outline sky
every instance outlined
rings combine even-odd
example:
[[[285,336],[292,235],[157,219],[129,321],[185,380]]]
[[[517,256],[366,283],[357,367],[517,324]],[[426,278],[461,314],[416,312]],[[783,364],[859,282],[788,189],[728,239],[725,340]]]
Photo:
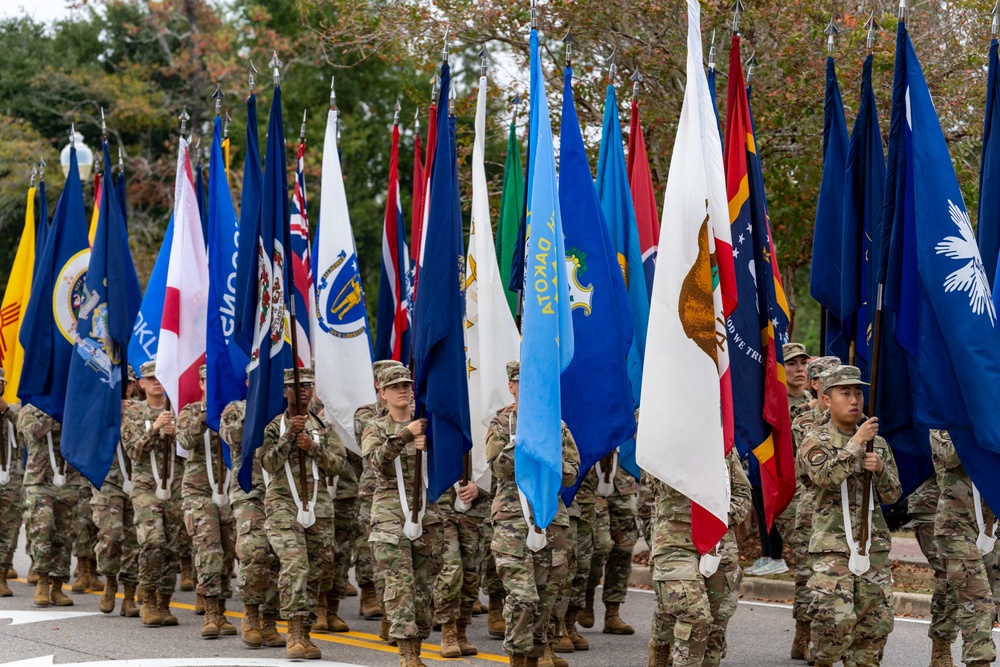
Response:
[[[69,15],[71,10],[67,6],[66,0],[36,0],[32,1],[20,0],[0,0],[0,18],[8,18],[24,16],[31,16],[34,20],[48,23],[56,19],[63,18]]]

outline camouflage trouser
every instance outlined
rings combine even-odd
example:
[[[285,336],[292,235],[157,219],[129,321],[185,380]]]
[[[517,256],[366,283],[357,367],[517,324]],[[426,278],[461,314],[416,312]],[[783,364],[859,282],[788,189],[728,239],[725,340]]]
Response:
[[[82,484],[76,487],[78,494],[78,498],[73,510],[73,529],[74,537],[72,552],[77,558],[95,558],[95,546],[97,539],[97,528],[92,518],[90,503],[93,490],[90,484],[84,480]]]
[[[356,555],[355,576],[359,586],[363,586],[375,584],[375,564],[372,549],[369,543],[369,538],[371,531],[371,513],[373,494],[359,495],[358,500],[357,523],[358,532],[356,540]]]
[[[183,513],[178,493],[174,493],[171,499],[165,501],[157,499],[152,493],[145,492],[135,493],[133,488],[132,502],[139,549],[139,583],[142,588],[153,589],[162,594],[172,594],[175,587],[178,568],[178,551],[181,535],[185,532],[183,528]]]
[[[79,498],[79,488],[70,486],[57,487],[53,485],[30,485],[24,487],[24,496],[26,511],[25,519],[31,546],[29,551],[36,573],[58,579],[65,580],[69,579],[71,558],[73,509]]]
[[[848,555],[839,553],[813,553],[813,575],[810,579],[809,588],[813,594],[813,600],[809,610],[816,662],[820,664],[833,664],[847,656],[851,665],[866,666],[880,664],[887,637],[894,625],[892,590],[892,579],[887,552],[870,553],[871,567],[864,575],[856,576],[848,570]]]
[[[811,536],[814,510],[813,495],[811,491],[801,490],[796,508],[794,528],[791,533],[790,539],[786,540],[791,546],[794,552],[796,561],[795,572],[795,588],[793,608],[793,616],[797,622],[810,622],[808,611],[811,601],[811,593],[808,587],[808,582],[812,574],[812,559],[808,550]]]
[[[294,513],[283,509],[266,516],[265,525],[268,540],[280,564],[278,587],[281,617],[287,619],[293,616],[308,616],[313,613],[320,590],[328,590],[334,557],[332,518],[318,517],[313,525],[306,529],[299,524]]]
[[[964,560],[960,559],[946,558],[945,565],[949,587],[954,590],[957,599],[956,620],[963,637],[962,660],[966,663],[983,661],[990,664],[997,658],[992,633],[995,609],[993,603],[992,592],[982,558]]]
[[[605,574],[605,566],[609,554],[615,545],[611,536],[610,519],[610,513],[607,498],[598,496],[596,500],[593,526],[593,554],[587,588],[594,589],[600,584]]]
[[[0,566],[10,567],[13,562],[13,556],[16,549],[21,525],[23,520],[23,475],[13,473],[8,483],[0,488]]]
[[[612,546],[607,553],[604,571],[604,583],[602,597],[603,603],[623,603],[626,597],[632,566],[632,556],[638,537],[638,530],[636,522],[636,506],[637,500],[635,495],[607,497],[609,528]]]
[[[647,472],[641,471],[637,510],[636,514],[639,531],[648,546],[652,544],[651,536],[652,528],[652,514],[654,502],[654,495],[650,487],[650,478]]]
[[[482,525],[481,545],[483,556],[482,560],[481,573],[482,588],[486,592],[487,596],[505,596],[505,591],[504,586],[497,572],[496,564],[493,552],[490,547],[493,537],[493,525],[491,520],[487,520]]]
[[[653,618],[650,643],[659,647],[672,647],[673,667],[702,667],[706,649],[711,621],[711,609],[704,579],[699,576],[696,580],[685,580],[653,581],[657,599],[657,607]]]
[[[258,499],[249,499],[236,502],[232,507],[235,521],[236,533],[235,552],[240,564],[238,583],[240,591],[239,597],[244,604],[267,605],[267,609],[277,609],[278,603],[277,582],[280,571],[279,564],[271,548],[265,528],[265,514],[262,501]]]
[[[233,564],[235,557],[235,521],[230,504],[218,507],[209,496],[197,495],[187,495],[182,500],[185,528],[191,538],[194,551],[194,563],[197,576],[197,593],[206,597],[220,597],[227,599],[232,598],[231,581]]]
[[[928,632],[929,638],[943,640],[950,645],[956,639],[958,632],[956,623],[957,605],[954,593],[948,585],[947,571],[943,560],[939,557],[936,539],[934,537],[934,526],[933,515],[928,515],[929,521],[921,520],[915,523],[914,532],[920,548],[934,572],[934,577],[930,611],[931,615],[931,622]]]
[[[396,522],[372,526],[369,539],[377,571],[376,575],[381,583],[382,596],[386,617],[390,625],[389,634],[393,639],[427,639],[431,630],[431,617],[430,610],[432,602],[431,585],[433,578],[433,545],[441,539],[442,524],[425,525],[421,537],[412,541],[402,535],[402,526]]]
[[[574,560],[572,569],[568,607],[583,609],[586,604],[586,595],[593,561],[595,557],[594,547],[595,547],[594,532],[595,512],[593,502],[579,505],[580,517],[571,517],[571,521],[575,524],[570,534],[574,544]]]
[[[193,551],[191,538],[187,531],[182,529],[179,533],[179,540],[177,549],[178,561],[179,566],[179,559],[193,559]],[[176,456],[174,462],[175,472],[172,488],[173,495],[176,499],[181,497],[179,481],[183,480],[184,468],[186,461],[185,457]]]
[[[345,597],[349,571],[356,549],[356,543],[359,530],[358,523],[358,498],[335,499],[334,503],[335,509],[333,522],[334,528],[334,538],[336,550],[332,585],[329,596],[339,601]]]
[[[791,501],[783,513],[774,520],[774,526],[785,543],[791,543],[794,539],[794,530],[796,522],[797,507],[801,492],[801,487],[796,490]]]
[[[434,590],[435,622],[443,624],[455,622],[461,619],[467,623],[471,622],[473,605],[478,598],[480,580],[479,571],[483,557],[481,527],[484,521],[483,517],[472,517],[460,512],[442,512],[444,520],[442,527],[442,565],[437,575]]]
[[[718,667],[727,653],[726,632],[728,623],[736,611],[738,605],[739,587],[743,577],[742,571],[735,558],[731,560],[724,560],[719,569],[713,576],[704,580],[711,613],[711,619],[703,663],[703,667]]]
[[[1000,614],[1000,540],[998,540],[992,552],[983,555],[983,560],[992,591],[995,608],[995,612],[994,623],[998,618],[997,614]]]
[[[107,576],[115,576],[119,584],[138,585],[138,544],[132,504],[124,492],[108,484],[104,484],[102,490],[94,492],[90,501],[93,520],[98,529],[98,536],[95,551],[98,573]]]
[[[570,605],[574,576],[577,570],[576,557],[576,540],[577,518],[570,516],[570,527],[559,527],[551,525],[547,531],[548,539],[559,539],[558,532],[564,532],[566,546],[562,551],[565,555],[565,572],[560,575],[561,566],[557,566],[557,562],[562,559],[558,552],[553,554],[553,565],[550,571],[550,585],[557,588],[556,598],[551,612],[548,635],[551,643],[562,637],[563,622]],[[562,583],[557,582],[561,575]]]

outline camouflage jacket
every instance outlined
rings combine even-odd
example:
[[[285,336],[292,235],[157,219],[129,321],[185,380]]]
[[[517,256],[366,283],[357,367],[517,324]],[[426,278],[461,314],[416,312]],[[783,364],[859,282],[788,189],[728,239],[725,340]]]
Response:
[[[308,451],[300,450],[288,425],[287,416],[283,414],[275,418],[265,427],[263,444],[256,454],[264,471],[270,474],[270,481],[265,490],[265,510],[269,515],[282,509],[296,515],[297,509],[285,467],[286,461],[297,492],[310,501],[315,483],[312,474],[312,463],[316,463],[320,488],[316,495],[315,515],[319,518],[332,518],[334,513],[332,501],[324,488],[324,474],[336,475],[340,473],[346,460],[346,450],[339,436],[318,416],[311,414],[306,419],[305,432],[311,441]],[[306,480],[301,479],[299,461],[304,455],[306,464]],[[283,419],[285,426],[282,434]]]
[[[807,391],[800,396],[788,395],[788,401],[790,417],[790,420],[793,421],[801,414],[811,409],[809,404],[812,399],[811,394]]]
[[[179,495],[185,460],[176,453],[176,443],[174,439],[158,431],[152,431],[151,426],[163,409],[150,407],[146,401],[135,401],[128,406],[122,416],[122,445],[133,463],[132,470],[132,497],[142,494],[155,494],[156,486],[150,459],[151,455],[155,457],[157,468],[162,480],[172,475],[171,492],[171,501],[180,501]],[[163,469],[165,459],[169,468],[166,472]]]
[[[24,470],[22,459],[22,450],[19,444],[25,439],[19,434],[18,422],[19,406],[8,404],[6,409],[0,413],[0,428],[2,432],[0,439],[5,444],[11,436],[11,428],[13,432],[13,441],[9,443],[10,459],[7,463],[7,470],[11,478],[9,484],[22,485]]]
[[[578,518],[589,516],[593,513],[595,504],[597,497],[596,489],[598,480],[595,467],[592,467],[584,476],[571,505],[567,507],[569,516]]]
[[[355,499],[358,495],[358,483],[363,467],[362,459],[358,454],[346,447],[344,442],[347,459],[339,475],[325,475],[322,483],[326,489],[333,489],[333,500],[339,500]],[[320,417],[331,430],[335,428],[325,412],[325,408],[320,400],[314,396],[310,402],[308,409],[311,413]],[[355,438],[360,450],[360,434],[355,433]]]
[[[517,413],[512,404],[499,411],[489,425],[487,433],[487,461],[491,463],[495,487],[491,510],[493,522],[503,521],[509,523],[522,524],[526,534],[528,526],[523,513],[515,477],[514,453],[516,442],[511,442],[512,433],[516,434]],[[579,474],[580,456],[575,442],[568,428],[562,424],[562,485],[566,487],[575,483]],[[557,497],[557,513],[551,523],[557,526],[569,526],[569,515],[561,497]]]
[[[78,472],[63,459],[60,451],[61,433],[61,424],[53,418],[32,405],[26,405],[21,410],[18,416],[17,428],[27,448],[27,460],[24,472],[24,485],[53,485],[53,472],[48,449],[48,435],[51,431],[56,467],[66,476],[66,485],[78,485],[80,476]]]
[[[100,493],[112,496],[124,496],[124,485],[125,479],[121,469],[123,464],[126,472],[131,476],[132,464],[131,459],[125,451],[120,440],[108,471],[101,488]],[[123,414],[133,405],[134,401],[125,398],[122,403],[122,408]],[[122,460],[120,465],[118,449],[121,449],[121,454]]]
[[[973,495],[973,484],[959,459],[952,441],[947,431],[930,430],[931,453],[940,491],[934,523],[934,532],[940,556],[946,558],[972,560],[981,558],[976,544],[979,531],[975,513]],[[983,499],[982,507],[984,521],[988,527],[995,521],[995,516]]]
[[[815,507],[813,521],[813,531],[809,546],[810,553],[832,552],[849,554],[850,550],[846,539],[840,485],[846,480],[852,531],[856,540],[860,526],[860,510],[865,474],[862,465],[865,449],[864,444],[852,440],[852,435],[840,432],[831,421],[813,429],[802,444],[803,457],[810,478],[814,485]],[[872,515],[871,552],[890,551],[891,539],[880,505],[895,503],[902,494],[898,471],[891,450],[883,438],[875,436],[874,449],[884,463],[884,469],[880,477],[873,474],[874,510]]]
[[[930,477],[907,498],[907,515],[916,523],[928,523],[933,524],[937,510],[940,493],[940,488],[936,473]]]
[[[240,400],[229,403],[224,410],[220,418],[220,437],[230,446],[232,466],[231,484],[229,491],[230,502],[234,504],[244,501],[250,501],[262,503],[264,494],[264,485],[261,465],[259,460],[256,456],[252,457],[251,491],[247,492],[243,490],[238,478],[242,463],[242,441],[245,418],[246,401]]]
[[[365,431],[372,419],[386,415],[387,411],[385,407],[377,403],[365,405],[357,409],[354,416],[354,429],[358,450],[364,451],[362,442]],[[375,473],[365,461],[366,457],[362,456],[363,468],[358,480],[358,497],[370,497],[374,495],[377,484]]]
[[[221,488],[225,481],[226,468],[223,463],[221,479],[219,461],[222,454],[222,443],[219,433],[208,428],[206,420],[205,402],[201,401],[185,406],[178,415],[177,424],[177,442],[185,450],[189,452],[183,475],[182,496],[198,496],[211,497],[212,493],[207,465],[211,465],[216,484]],[[210,435],[210,451],[211,461],[206,461],[205,443],[204,438],[207,431]]]
[[[492,497],[489,491],[479,487],[479,495],[472,503],[469,509],[464,512],[466,516],[483,519],[489,519],[491,512]],[[441,496],[437,499],[436,504],[440,513],[444,516],[455,513],[454,504],[457,497],[457,492],[454,485],[444,491]]]

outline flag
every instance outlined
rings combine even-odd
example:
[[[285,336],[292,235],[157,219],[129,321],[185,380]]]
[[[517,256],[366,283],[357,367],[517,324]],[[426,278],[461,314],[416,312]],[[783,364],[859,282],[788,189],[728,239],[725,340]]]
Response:
[[[665,258],[656,274],[650,313],[650,345],[647,350],[643,392],[648,407],[641,412],[636,456],[643,469],[692,500],[692,539],[702,554],[714,548],[727,531],[730,495],[726,455],[732,446],[723,424],[731,418],[731,386],[726,375],[729,357],[716,237],[728,237],[729,217],[721,142],[707,78],[701,64],[700,6],[696,0],[688,0],[687,83],[665,193],[661,231]]]
[[[995,36],[990,42],[987,88],[979,180],[979,196],[977,220],[977,238],[984,267],[994,295],[994,303],[1000,308],[1000,300],[995,289],[995,282],[1000,251],[1000,59],[998,59],[998,41]]]
[[[708,67],[707,72],[707,81],[711,98],[712,108],[716,121],[716,128],[719,129],[720,137],[720,142],[722,139],[721,129],[719,121],[716,86],[717,68],[715,63],[711,62]]]
[[[179,146],[174,197],[174,232],[171,245],[159,338],[156,374],[175,410],[179,411],[189,404],[201,400],[202,392],[199,383],[199,368],[205,362],[207,329],[209,278],[208,265],[187,142],[182,136]]]
[[[422,258],[423,246],[426,235],[426,225],[429,213],[429,204],[431,188],[431,178],[438,137],[438,108],[436,102],[432,101],[429,111],[428,132],[425,158],[422,169],[422,183],[420,196],[420,216],[414,218],[411,222],[411,248],[414,270],[414,277],[412,287],[415,292],[416,284],[416,274],[419,273]],[[417,189],[416,181],[413,186],[416,193]]]
[[[478,92],[472,165],[472,215],[466,267],[465,292],[466,323],[464,329],[468,364],[467,368],[472,444],[472,480],[483,488],[489,488],[491,477],[486,458],[486,435],[488,425],[499,410],[509,403],[510,396],[505,368],[506,363],[519,358],[520,336],[507,302],[506,291],[494,247],[485,164],[487,79],[482,75]]]
[[[88,230],[88,243],[92,246],[96,234],[96,230],[98,222],[102,197],[102,188],[103,180],[100,173],[95,170],[94,177],[94,202]]]
[[[754,452],[753,466],[758,464],[768,527],[785,510],[795,491],[794,461],[781,346],[787,337],[787,307],[778,276],[748,98],[741,68],[739,35],[733,35],[727,96],[725,166],[735,272],[739,296],[738,303],[727,321],[729,343],[733,353],[730,358],[734,409],[735,441],[743,456]]]
[[[425,170],[421,155],[422,151],[421,141],[419,131],[419,123],[415,129],[413,171],[413,187],[411,201],[411,225],[415,225],[415,221],[423,218],[424,192],[421,186],[424,182],[424,174]],[[398,156],[397,158],[397,183],[398,181]],[[415,239],[411,238],[411,246],[415,243]]]
[[[122,214],[122,219],[127,231],[127,216],[126,193],[126,187],[124,167],[122,167],[115,182],[116,195],[119,203]]]
[[[81,307],[90,255],[87,221],[75,147],[71,146],[69,172],[42,255],[38,260],[30,296],[18,337],[24,352],[18,396],[24,404],[31,404],[61,423],[63,417],[69,368],[77,326],[77,311]]]
[[[234,341],[235,315],[239,221],[236,215],[225,169],[225,157],[222,148],[222,120],[217,116],[214,123],[213,139],[209,156],[208,241],[208,285],[206,351],[206,422],[211,429],[218,431],[222,412],[230,402],[246,398],[246,367],[250,359]]]
[[[431,187],[427,210],[414,316],[413,352],[414,386],[417,414],[427,418],[429,447],[427,453],[428,486],[427,500],[433,502],[462,476],[464,453],[471,449],[471,434],[464,334],[465,318],[463,287],[465,258],[455,140],[454,119],[443,113],[438,117],[437,141],[430,180]],[[440,109],[447,105],[450,82],[450,68],[446,62],[441,69]]]
[[[233,339],[249,358],[255,339],[255,325],[258,289],[254,284],[258,276],[258,262],[259,214],[263,188],[258,138],[256,95],[251,93],[247,99],[246,151],[242,181],[240,215],[240,228],[243,232],[237,255],[235,324]]]
[[[141,292],[128,244],[128,239],[114,180],[105,183],[99,208],[100,212],[78,314],[78,325],[66,388],[65,423],[73,426],[63,430],[60,449],[67,462],[99,489],[108,473],[121,437],[121,421],[123,390],[127,382],[126,355],[133,322],[139,309]],[[103,141],[104,165],[111,166],[107,139]]]
[[[655,197],[647,152],[638,103],[634,98],[631,103],[629,143],[627,170],[629,183],[634,204],[643,266],[647,289],[651,295],[656,258],[658,250],[659,226]]]
[[[156,360],[160,333],[167,276],[174,231],[174,219],[172,213],[163,240],[144,292],[140,308],[134,323],[127,356],[129,364],[138,376],[142,364],[151,360]]]
[[[290,261],[291,275],[293,280],[291,296],[294,300],[295,310],[294,330],[297,339],[298,366],[307,368],[311,366],[312,358],[310,343],[310,323],[315,294],[310,254],[309,231],[304,173],[304,160],[306,141],[301,139],[298,148],[293,195],[291,199],[290,238],[291,257]]]
[[[9,404],[18,403],[18,389],[24,356],[24,350],[17,337],[30,299],[35,261],[36,226],[34,209],[36,189],[33,185],[28,191],[24,226],[9,275],[0,310],[0,365],[3,369],[6,384],[2,399]]]
[[[626,358],[634,334],[626,287],[595,188],[577,115],[572,87],[572,67],[565,69],[560,146],[560,162],[558,195],[566,247],[565,264],[574,342],[574,356],[561,377],[562,417],[573,434],[580,454],[580,475],[576,484],[562,490],[565,505],[571,504],[580,483],[596,462],[635,435],[636,425]],[[601,414],[602,418],[595,422],[594,414]]]
[[[320,217],[318,227],[319,244],[316,252],[317,282],[315,310],[314,345],[316,368],[316,393],[325,406],[325,414],[346,446],[357,452],[353,418],[358,407],[373,402],[375,398],[372,382],[372,352],[364,291],[362,286],[355,242],[350,220],[337,144],[338,110],[329,110],[324,143]]]
[[[261,186],[262,193],[255,223],[251,226],[241,215],[241,230],[245,230],[243,240],[256,246],[256,257],[250,252],[249,276],[255,281],[247,285],[247,298],[254,306],[237,312],[236,332],[241,335],[251,332],[250,363],[247,370],[249,383],[239,481],[243,489],[249,491],[251,482],[252,458],[256,450],[262,444],[265,426],[286,408],[282,373],[294,363],[289,346],[285,346],[285,311],[288,295],[286,289],[289,273],[286,266],[289,237],[288,222],[290,218],[286,166],[286,158],[280,87],[276,85],[269,118],[265,166]],[[241,294],[241,285],[237,283],[237,294]],[[250,151],[248,130],[248,161]]]
[[[43,252],[51,225],[49,217],[43,166],[38,187],[39,202],[38,205],[38,221],[35,227],[35,247],[34,258],[36,266],[43,254]]]
[[[390,359],[408,363],[410,355],[409,309],[407,303],[408,299],[409,257],[405,236],[405,231],[398,177],[399,127],[395,124],[392,131],[388,187],[383,231],[378,308],[378,326],[375,350],[376,359]],[[413,212],[417,216],[419,206],[415,197]],[[419,157],[415,154],[415,164],[419,164]],[[421,176],[415,172],[415,179]]]
[[[203,165],[201,159],[200,138],[197,150],[197,161],[194,174],[195,192],[200,221],[205,242],[208,243],[208,213],[207,192],[205,186]]]
[[[833,57],[828,56],[826,62],[826,87],[824,109],[824,126],[822,152],[823,170],[815,217],[810,275],[810,295],[826,310],[827,332],[826,348],[819,355],[835,355],[847,362],[847,345],[842,333],[841,319],[842,265],[841,251],[846,224],[844,220],[845,172],[848,159],[848,138],[843,105]]]
[[[533,223],[528,233],[524,272],[532,277],[524,285],[525,290],[522,321],[521,370],[519,385],[517,443],[515,450],[515,475],[519,486],[533,509],[535,526],[546,528],[554,517],[558,507],[557,496],[562,485],[561,384],[558,377],[569,366],[574,354],[574,333],[567,286],[566,255],[557,186],[553,140],[539,52],[538,32],[532,29],[530,39],[530,177],[528,200],[528,217]]]
[[[502,277],[507,276],[514,260],[522,211],[524,204],[524,173],[521,161],[520,150],[516,134],[516,123],[513,119],[510,124],[507,148],[496,240],[496,252]],[[504,280],[506,299],[513,316],[517,317],[519,290],[511,290],[509,280]]]

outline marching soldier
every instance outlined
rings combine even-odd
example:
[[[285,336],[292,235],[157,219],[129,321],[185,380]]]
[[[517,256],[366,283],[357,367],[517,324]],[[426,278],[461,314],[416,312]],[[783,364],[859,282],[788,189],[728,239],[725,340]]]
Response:
[[[590,611],[589,627],[593,627],[593,590],[588,589],[595,547],[595,533],[594,529],[596,492],[598,480],[596,470],[592,468],[584,477],[571,506],[567,508],[573,525],[570,530],[574,543],[574,560],[564,620],[565,636],[571,644],[574,651],[589,650],[589,643],[578,631],[576,626],[580,616],[586,607],[589,593]]]
[[[88,591],[100,592],[104,590],[104,585],[96,575],[96,565],[95,546],[97,539],[97,528],[92,518],[91,503],[93,487],[88,480],[81,475],[76,475],[72,483],[77,488],[78,497],[73,510],[73,530],[74,538],[72,552],[77,559],[77,567],[75,571],[75,579],[71,587],[72,593],[82,593]]]
[[[23,518],[23,488],[24,470],[16,430],[19,408],[9,404],[2,398],[6,385],[4,370],[0,367],[0,597],[11,597],[13,593],[7,583],[8,573],[11,569]]]

